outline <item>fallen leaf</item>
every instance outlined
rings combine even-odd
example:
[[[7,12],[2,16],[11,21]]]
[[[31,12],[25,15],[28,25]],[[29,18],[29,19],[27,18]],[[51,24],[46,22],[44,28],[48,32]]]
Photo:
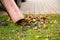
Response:
[[[25,40],[25,38],[22,38],[22,40]]]
[[[38,36],[35,36],[35,38],[36,40],[39,39],[40,36],[36,35]]]
[[[60,35],[60,32],[57,33]]]
[[[11,37],[8,38],[11,39]]]
[[[54,24],[58,24],[57,20],[54,20]]]
[[[49,40],[47,37],[46,40]]]
[[[43,28],[46,28],[48,26],[45,24],[44,23]]]
[[[21,32],[17,32],[17,35],[21,34],[19,33]]]

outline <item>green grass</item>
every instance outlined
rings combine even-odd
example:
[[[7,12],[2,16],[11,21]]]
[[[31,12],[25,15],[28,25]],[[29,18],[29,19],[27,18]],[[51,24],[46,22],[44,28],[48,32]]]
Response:
[[[8,23],[8,26],[0,26],[0,40],[60,40],[60,33],[59,35],[60,29],[60,14],[51,14],[47,15],[42,15],[42,16],[46,16],[47,20],[49,20],[48,23],[41,23],[39,20],[38,23],[39,28],[33,29],[36,27],[33,22],[32,24],[31,22],[31,25],[23,25],[25,26],[19,25],[15,25],[11,20],[7,21],[9,18],[10,17],[3,15],[5,16],[1,15],[0,16],[0,20],[5,21]],[[40,15],[37,15],[38,17],[41,16],[41,13]],[[52,20],[52,24],[51,22]],[[26,16],[26,15],[25,14],[25,16]],[[27,14],[27,16],[28,16],[28,15]],[[36,20],[36,22],[37,22],[37,21]]]

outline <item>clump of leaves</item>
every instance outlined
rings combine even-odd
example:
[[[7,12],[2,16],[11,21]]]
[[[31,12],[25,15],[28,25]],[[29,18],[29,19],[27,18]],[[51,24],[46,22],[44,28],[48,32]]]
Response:
[[[24,26],[27,25],[31,25],[32,22],[33,24],[36,23],[40,22],[40,21],[44,23],[48,22],[47,21],[47,18],[36,14],[25,14],[25,16],[24,20],[22,20],[20,21],[20,25]]]

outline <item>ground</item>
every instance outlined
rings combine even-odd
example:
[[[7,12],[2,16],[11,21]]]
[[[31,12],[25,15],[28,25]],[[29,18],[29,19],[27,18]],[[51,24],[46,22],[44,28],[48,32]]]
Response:
[[[33,14],[38,13],[43,14],[56,13],[60,13],[60,0],[26,0],[26,2],[22,3],[21,8],[20,8],[23,13],[26,13],[24,12],[29,13],[30,12],[31,13],[35,13]]]
[[[21,25],[15,25],[11,20],[7,20],[9,19],[9,16],[5,15],[0,15],[0,20],[3,21],[5,21],[9,24],[6,26],[0,26],[0,40],[60,40],[60,14],[49,14],[43,15],[45,14],[41,15],[43,14],[24,14],[25,16],[25,21],[23,21],[19,24]],[[27,21],[26,22],[26,20],[27,20]]]

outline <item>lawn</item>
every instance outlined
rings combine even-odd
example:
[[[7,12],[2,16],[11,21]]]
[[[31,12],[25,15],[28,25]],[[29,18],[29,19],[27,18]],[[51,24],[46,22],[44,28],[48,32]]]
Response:
[[[15,25],[9,18],[9,16],[5,15],[0,15],[0,19],[1,21],[5,21],[9,24],[6,26],[0,26],[0,40],[60,40],[60,14],[24,14],[25,18],[25,20],[24,20],[19,24],[21,25]]]

